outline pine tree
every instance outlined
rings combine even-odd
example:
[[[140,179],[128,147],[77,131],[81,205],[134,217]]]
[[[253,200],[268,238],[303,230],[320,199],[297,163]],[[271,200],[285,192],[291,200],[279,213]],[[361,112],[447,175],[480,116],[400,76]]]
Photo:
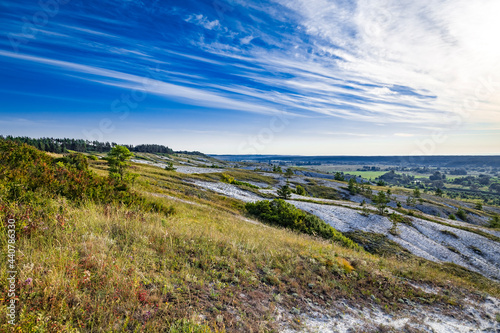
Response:
[[[113,147],[108,154],[107,158],[109,166],[109,176],[122,182],[126,179],[126,174],[127,162],[133,155],[127,148],[123,146],[118,145]]]

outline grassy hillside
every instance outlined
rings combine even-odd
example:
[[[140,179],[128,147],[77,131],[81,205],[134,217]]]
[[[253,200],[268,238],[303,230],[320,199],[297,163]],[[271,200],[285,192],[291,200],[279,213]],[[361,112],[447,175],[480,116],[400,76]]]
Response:
[[[132,170],[140,175],[134,184],[124,188],[106,178],[106,161],[90,161],[90,167],[81,155],[57,159],[28,146],[2,141],[0,145],[0,226],[2,259],[7,257],[7,219],[16,220],[18,317],[16,327],[8,324],[4,315],[0,316],[0,332],[142,332],[276,332],[279,310],[296,314],[307,310],[309,301],[325,307],[342,298],[360,304],[375,302],[387,311],[398,311],[408,306],[401,299],[437,307],[455,307],[465,292],[477,296],[487,293],[500,297],[500,288],[498,284],[465,270],[442,269],[439,265],[414,257],[399,260],[397,255],[378,256],[344,247],[327,240],[248,220],[243,203],[197,188],[186,181],[188,176],[151,166],[134,164]],[[408,280],[439,286],[447,292],[442,295],[428,294],[410,285]],[[2,264],[0,275],[2,300],[8,299],[7,266]],[[287,325],[300,327],[300,321],[292,320]],[[5,314],[7,304],[2,302],[1,311]],[[240,180],[251,180],[238,173]],[[208,177],[189,175],[191,179]]]

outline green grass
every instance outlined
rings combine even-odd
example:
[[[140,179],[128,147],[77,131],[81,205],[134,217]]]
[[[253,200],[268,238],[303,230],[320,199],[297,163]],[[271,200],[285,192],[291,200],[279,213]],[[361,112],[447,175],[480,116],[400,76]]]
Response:
[[[350,171],[346,173],[353,175],[360,176],[366,179],[370,179],[374,180],[382,175],[383,175],[388,172],[386,171]]]
[[[263,175],[253,171],[240,169],[230,169],[223,172],[239,181],[249,182],[247,181],[264,183],[269,185],[273,185],[279,183],[275,178]],[[208,173],[199,176],[203,179],[215,181],[219,181],[222,173]]]
[[[309,183],[307,184],[298,184],[300,185],[304,188],[308,195],[309,196],[315,198],[319,198],[335,200],[339,200],[341,197],[337,190],[331,187],[324,186],[320,185],[316,185],[315,183]]]

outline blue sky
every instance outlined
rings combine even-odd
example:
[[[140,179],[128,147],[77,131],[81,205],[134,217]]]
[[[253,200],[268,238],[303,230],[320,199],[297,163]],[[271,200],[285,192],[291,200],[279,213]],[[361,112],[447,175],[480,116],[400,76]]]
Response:
[[[500,3],[495,0],[412,1],[400,0],[279,0],[273,1],[213,0],[208,1],[68,0],[18,1],[0,2],[0,133],[36,137],[71,137],[132,144],[147,143],[165,144],[179,150],[199,150],[207,153],[254,154],[349,155],[500,154],[500,47],[498,41]]]

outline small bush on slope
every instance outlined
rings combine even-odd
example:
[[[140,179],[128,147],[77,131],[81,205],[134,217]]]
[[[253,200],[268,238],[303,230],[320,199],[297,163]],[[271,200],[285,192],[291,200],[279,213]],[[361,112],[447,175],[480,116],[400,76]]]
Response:
[[[221,176],[221,181],[230,184],[244,186],[251,187],[249,188],[259,189],[259,187],[255,185],[245,182],[235,180],[234,177],[224,173],[222,173]]]
[[[281,226],[307,234],[321,237],[326,239],[330,239],[347,247],[355,249],[361,248],[354,242],[317,217],[301,210],[281,199],[275,199],[272,201],[260,201],[253,203],[247,203],[246,208],[250,214],[254,215],[268,223]]]

